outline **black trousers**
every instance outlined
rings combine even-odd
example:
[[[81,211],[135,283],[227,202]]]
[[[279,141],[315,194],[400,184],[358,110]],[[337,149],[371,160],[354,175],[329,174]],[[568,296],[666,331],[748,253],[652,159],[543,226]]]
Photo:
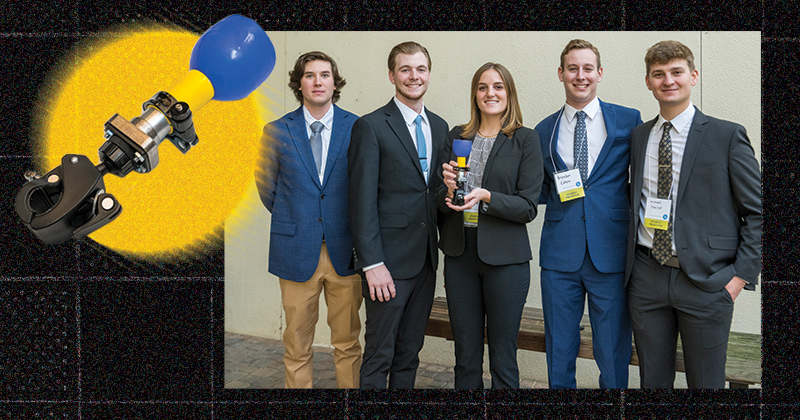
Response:
[[[637,249],[631,278],[628,285],[628,303],[640,366],[641,388],[673,388],[675,376],[675,361],[678,333],[682,341],[688,388],[725,388],[725,369],[727,346],[733,310],[733,302],[726,289],[711,293],[699,289],[680,269],[661,265]]]
[[[371,300],[368,286],[365,276],[362,271],[362,292],[366,313],[364,354],[360,374],[360,387],[370,389],[384,389],[388,387],[394,389],[400,388],[407,389],[414,388],[416,373],[419,363],[418,355],[423,345],[425,330],[432,307],[436,274],[428,257],[422,271],[412,279],[393,279],[397,295],[388,301]]]
[[[448,307],[455,344],[455,388],[483,389],[482,368],[484,349],[484,327],[488,342],[492,388],[519,388],[519,373],[517,361],[517,342],[521,319],[530,284],[530,271],[529,262],[500,266],[487,265],[480,261],[477,254],[477,233],[475,228],[465,228],[465,252],[459,257],[445,257],[444,273]]]

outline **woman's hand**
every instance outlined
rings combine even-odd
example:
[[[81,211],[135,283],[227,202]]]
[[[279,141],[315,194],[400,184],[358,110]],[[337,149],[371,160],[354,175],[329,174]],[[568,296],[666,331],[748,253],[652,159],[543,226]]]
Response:
[[[454,193],[452,192],[457,188],[456,183],[456,179],[457,175],[454,169],[458,164],[454,161],[449,161],[451,162],[442,164],[444,182],[448,189],[447,196],[448,198],[452,198]]]
[[[456,211],[463,211],[471,208],[480,201],[484,201],[489,204],[491,200],[491,194],[488,190],[481,188],[477,188],[472,191],[464,197],[465,202],[463,206],[454,206],[451,201],[451,197],[450,196],[445,199],[445,201],[448,207]]]

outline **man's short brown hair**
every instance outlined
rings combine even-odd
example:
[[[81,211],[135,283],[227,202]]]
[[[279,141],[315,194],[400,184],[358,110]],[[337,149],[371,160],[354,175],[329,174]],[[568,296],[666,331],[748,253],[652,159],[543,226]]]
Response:
[[[695,70],[694,58],[691,50],[685,45],[677,41],[670,40],[658,42],[649,48],[645,56],[646,70],[648,75],[651,65],[657,64],[665,64],[675,59],[686,59],[690,72]]]
[[[309,62],[317,60],[325,61],[331,63],[332,74],[334,82],[334,90],[332,98],[332,103],[336,103],[339,99],[342,87],[346,85],[346,80],[339,75],[337,63],[331,57],[324,53],[319,51],[312,51],[301,55],[296,61],[293,68],[289,73],[289,86],[292,90],[297,100],[302,104],[304,99],[301,89],[301,80],[305,72],[305,65]]]
[[[573,39],[566,45],[561,54],[560,59],[560,66],[563,70],[565,63],[565,58],[569,53],[571,51],[575,49],[590,49],[596,56],[597,64],[597,68],[601,68],[601,62],[599,50],[589,42],[585,40],[581,39]]]
[[[427,59],[428,63],[428,71],[431,71],[431,60],[428,52],[426,48],[420,44],[412,41],[408,41],[399,44],[391,49],[388,59],[388,65],[389,71],[394,72],[395,70],[396,58],[398,54],[414,55],[419,52],[423,53]]]

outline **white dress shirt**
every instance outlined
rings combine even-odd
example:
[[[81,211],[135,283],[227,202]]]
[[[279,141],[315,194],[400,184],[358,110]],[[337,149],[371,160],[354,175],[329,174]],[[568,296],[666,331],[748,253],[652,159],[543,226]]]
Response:
[[[642,195],[639,210],[638,243],[652,249],[654,234],[654,228],[648,228],[644,226],[644,218],[646,201],[647,197],[658,198],[658,160],[659,144],[663,134],[662,126],[667,120],[660,115],[650,132],[648,140],[643,171]],[[675,221],[675,212],[677,204],[676,199],[678,192],[682,161],[688,136],[695,113],[695,107],[690,103],[686,110],[671,120],[672,126],[670,130],[670,136],[672,148],[672,168],[673,180],[670,195],[672,202],[672,212],[671,219]],[[673,255],[677,255],[673,235],[672,246]]]
[[[587,115],[585,120],[587,133],[588,153],[588,163],[587,178],[591,175],[593,167],[602,148],[607,136],[607,131],[604,123],[602,111],[600,107],[598,98],[596,97],[582,109]],[[557,153],[566,165],[568,169],[574,169],[574,143],[575,129],[577,122],[577,115],[578,110],[566,103],[560,119],[558,132]]]

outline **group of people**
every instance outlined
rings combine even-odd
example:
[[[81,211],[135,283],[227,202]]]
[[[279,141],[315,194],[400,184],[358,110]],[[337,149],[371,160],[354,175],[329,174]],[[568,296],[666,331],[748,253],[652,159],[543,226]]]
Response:
[[[603,75],[599,51],[589,42],[575,38],[564,47],[557,76],[565,88],[566,104],[531,129],[524,126],[514,79],[508,69],[499,63],[485,63],[472,76],[469,121],[453,128],[423,105],[432,67],[428,49],[415,42],[403,42],[390,50],[387,74],[397,93],[386,105],[360,118],[335,105],[346,82],[332,57],[316,50],[299,56],[291,72],[289,85],[302,106],[264,127],[262,154],[256,175],[259,195],[272,216],[268,270],[279,278],[286,325],[283,336],[286,388],[312,388],[313,343],[320,294],[325,293],[337,381],[340,388],[413,388],[434,295],[439,248],[444,253],[444,281],[455,346],[455,388],[483,388],[484,339],[488,342],[492,388],[518,388],[517,337],[529,287],[531,250],[526,224],[536,217],[539,203],[546,206],[539,256],[549,387],[574,389],[581,320],[587,300],[601,388],[627,388],[632,334],[637,348],[642,388],[671,388],[674,384],[677,337],[681,336],[689,388],[724,388],[727,343],[735,300],[742,289],[753,289],[759,279],[761,248],[761,171],[743,126],[704,115],[691,103],[691,91],[699,76],[691,49],[676,41],[661,41],[647,50],[645,84],[659,103],[659,116],[643,124],[638,110],[599,101],[596,88]],[[456,139],[470,142],[466,175],[453,149]],[[366,309],[364,353],[359,342],[361,301]],[[464,188],[463,200],[456,200],[455,191]]]

